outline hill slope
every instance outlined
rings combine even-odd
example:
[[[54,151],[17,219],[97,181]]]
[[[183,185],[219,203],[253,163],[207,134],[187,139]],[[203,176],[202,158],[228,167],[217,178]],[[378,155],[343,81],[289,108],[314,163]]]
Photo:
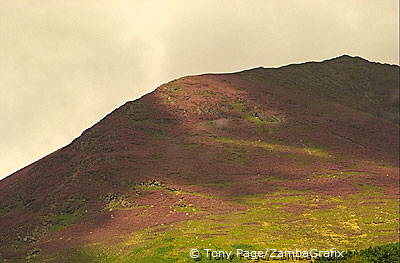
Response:
[[[164,262],[187,261],[190,248],[218,247],[226,249],[238,247],[313,248],[336,248],[351,249],[398,240],[398,204],[399,184],[398,155],[399,137],[398,128],[399,67],[368,62],[362,58],[343,56],[334,59],[272,69],[259,68],[231,74],[212,74],[184,77],[161,86],[153,92],[135,101],[128,102],[111,113],[68,145],[6,178],[0,182],[0,261],[5,259],[59,262],[120,262]]]

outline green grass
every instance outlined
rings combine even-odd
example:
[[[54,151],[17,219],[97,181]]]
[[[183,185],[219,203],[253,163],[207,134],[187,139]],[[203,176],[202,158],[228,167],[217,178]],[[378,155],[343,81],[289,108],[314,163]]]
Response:
[[[146,185],[141,185],[137,186],[134,188],[146,191],[155,191],[162,190],[163,188],[162,186]]]
[[[274,248],[279,249],[329,249],[333,247],[344,250],[363,248],[369,245],[381,244],[398,240],[398,216],[397,211],[398,201],[391,199],[386,199],[373,188],[361,188],[360,193],[344,197],[330,196],[323,197],[310,192],[292,191],[285,189],[266,195],[249,195],[241,197],[238,202],[246,205],[249,209],[222,215],[214,215],[172,224],[165,231],[165,226],[154,227],[135,232],[123,243],[109,247],[107,261],[79,261],[82,262],[192,262],[188,254],[191,248],[203,249],[207,248],[229,250],[242,247],[249,247],[256,249]],[[294,205],[300,206],[304,208],[296,212],[287,209]],[[97,245],[99,258],[104,251],[102,245]],[[89,247],[92,252],[94,247]]]
[[[244,147],[254,147],[263,149],[272,152],[288,153],[306,155],[319,158],[323,158],[327,159],[332,158],[332,155],[328,152],[322,149],[314,147],[298,147],[280,144],[272,143],[264,141],[258,140],[260,141],[253,141],[241,139],[221,137],[216,139],[218,141],[224,143],[228,145],[234,145]]]
[[[233,144],[228,144],[227,146],[223,148],[216,158],[216,162],[227,163],[235,166],[239,166],[248,165],[249,163],[249,157],[248,155],[250,148],[245,145]]]
[[[84,263],[113,263],[119,261],[116,261],[118,257],[118,253],[114,251],[108,251],[106,248],[100,249],[88,246],[82,249],[74,249],[76,248],[65,249],[57,253],[50,255],[45,256],[41,255],[32,258],[31,262],[43,263],[46,262],[69,263],[75,262]]]
[[[262,117],[260,113],[255,111],[250,111],[246,105],[245,102],[234,102],[236,103],[231,103],[231,107],[242,116],[242,118],[256,125],[257,132],[261,135],[271,135],[274,131],[274,129],[278,127],[278,125],[282,124],[283,122],[280,118],[274,115],[272,115],[268,117]]]
[[[48,219],[51,223],[50,227],[48,229],[49,232],[52,233],[59,231],[66,228],[75,223],[75,222],[82,216],[77,213],[72,213],[74,214],[64,214],[53,216],[49,216]]]
[[[322,258],[317,260],[316,262],[331,262],[354,263],[391,263],[400,262],[400,242],[391,243],[379,246],[370,247],[366,249],[359,251],[348,251],[344,253],[343,257],[331,258]]]
[[[191,204],[188,205],[184,207],[177,207],[176,206],[175,211],[189,213],[194,213],[202,211],[201,209],[195,207]]]
[[[205,187],[229,187],[235,184],[235,182],[222,180],[218,180],[220,181],[216,181],[211,183],[204,184]]]
[[[185,195],[189,195],[196,196],[208,199],[210,199],[214,198],[213,196],[209,195],[199,192],[190,192],[181,190],[177,190],[172,193],[175,193],[177,195],[181,194]]]
[[[154,179],[147,182],[137,183],[135,183],[132,187],[133,190],[153,191],[156,191],[161,190],[165,188],[165,185],[159,181]]]

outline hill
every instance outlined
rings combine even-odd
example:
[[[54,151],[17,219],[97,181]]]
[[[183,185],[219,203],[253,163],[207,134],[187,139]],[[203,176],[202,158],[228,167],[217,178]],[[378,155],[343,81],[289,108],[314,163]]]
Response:
[[[170,82],[137,100],[128,102],[108,115],[68,145],[0,181],[0,262],[144,262],[185,262],[190,260],[188,254],[191,248],[248,249],[271,248],[326,249],[331,248],[352,249],[398,241],[399,153],[399,66],[375,63],[356,57],[343,56],[329,60],[274,68],[258,68],[230,74],[208,74],[184,77]]]

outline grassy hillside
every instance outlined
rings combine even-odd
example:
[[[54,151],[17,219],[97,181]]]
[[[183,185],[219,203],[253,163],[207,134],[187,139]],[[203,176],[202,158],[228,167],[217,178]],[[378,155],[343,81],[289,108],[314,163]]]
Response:
[[[230,251],[243,250],[254,251],[268,248],[282,250],[323,250],[335,248],[339,250],[365,249],[369,247],[399,241],[399,140],[398,111],[399,67],[368,62],[362,59],[345,56],[322,62],[288,66],[277,69],[257,69],[231,74],[209,74],[182,78],[163,85],[153,92],[121,106],[68,145],[21,170],[0,182],[0,262],[194,262],[188,252],[197,248],[205,258],[207,249]]]

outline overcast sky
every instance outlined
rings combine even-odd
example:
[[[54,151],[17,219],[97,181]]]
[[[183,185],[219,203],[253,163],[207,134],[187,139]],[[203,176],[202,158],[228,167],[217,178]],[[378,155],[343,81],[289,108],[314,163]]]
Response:
[[[225,0],[140,1],[130,0],[89,1],[29,0],[0,0],[0,179],[67,144],[108,113],[125,102],[139,97],[165,82],[182,76],[207,72],[229,72],[261,66],[270,67],[313,60],[318,61],[344,54],[357,55],[370,60],[395,64],[399,64],[399,2],[395,0],[340,0],[330,1],[294,0],[290,1],[278,0],[243,1]]]

